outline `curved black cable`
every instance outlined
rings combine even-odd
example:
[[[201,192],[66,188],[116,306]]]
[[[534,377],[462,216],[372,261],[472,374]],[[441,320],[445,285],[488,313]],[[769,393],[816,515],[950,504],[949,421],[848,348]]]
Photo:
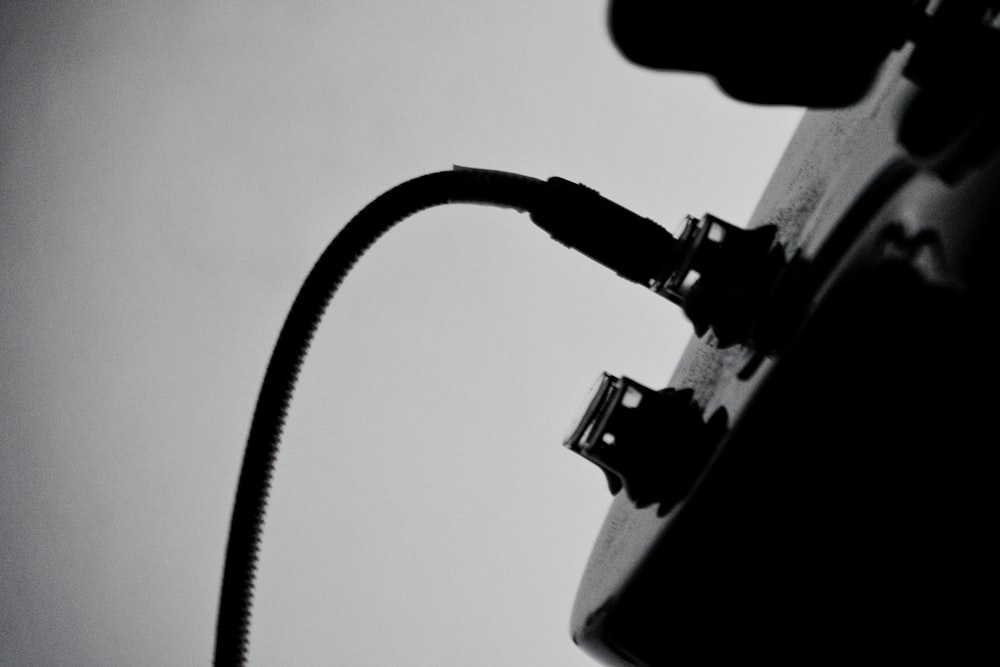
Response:
[[[322,254],[306,278],[292,305],[279,335],[261,387],[246,446],[232,517],[225,561],[217,626],[214,662],[216,666],[245,665],[248,653],[253,591],[265,510],[279,443],[297,377],[316,329],[330,300],[355,262],[383,234],[399,221],[426,208],[449,203],[469,203],[508,207],[523,211],[534,210],[546,181],[510,173],[457,167],[452,171],[432,173],[403,183],[381,195],[358,213],[337,235]]]

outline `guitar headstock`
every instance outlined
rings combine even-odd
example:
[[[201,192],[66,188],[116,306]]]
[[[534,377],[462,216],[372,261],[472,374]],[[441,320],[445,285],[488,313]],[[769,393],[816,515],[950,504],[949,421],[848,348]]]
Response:
[[[999,93],[984,78],[1000,60],[1000,37],[995,30],[995,3],[938,2],[929,8],[908,2],[880,4],[876,32],[863,28],[861,56],[844,71],[855,83],[833,82],[839,109],[808,110],[748,225],[751,229],[773,226],[783,262],[748,335],[734,342],[709,329],[691,341],[667,388],[687,395],[701,413],[706,463],[689,479],[689,492],[678,500],[644,505],[624,491],[616,494],[580,587],[572,618],[573,640],[607,664],[659,665],[699,659],[751,656],[795,660],[816,656],[978,655],[989,645],[988,620],[968,599],[990,599],[996,589],[988,573],[997,555],[986,536],[996,505],[991,483],[995,470],[985,442],[998,362],[990,344],[997,327],[988,316],[1000,277],[992,255],[1000,197]],[[626,54],[652,58],[652,21],[641,28],[624,23],[635,3],[612,2],[613,29]],[[822,79],[814,72],[809,87],[788,88],[773,76],[759,88],[771,102],[795,102]],[[729,65],[713,62],[703,67],[682,62],[681,68],[712,71],[727,92],[739,91]],[[676,447],[669,424],[647,430],[648,447]],[[829,56],[834,38],[819,25],[817,42],[802,57]],[[845,2],[831,11],[862,13],[862,4]],[[743,69],[745,83],[753,73],[745,62],[730,67]],[[708,429],[721,413],[725,428]],[[792,3],[765,3],[791,12]],[[647,64],[673,66],[668,58]]]

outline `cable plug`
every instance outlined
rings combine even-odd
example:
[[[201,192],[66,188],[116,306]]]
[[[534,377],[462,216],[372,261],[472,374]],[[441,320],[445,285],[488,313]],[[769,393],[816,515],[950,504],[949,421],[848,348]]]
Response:
[[[722,347],[749,340],[761,307],[784,266],[784,254],[774,242],[776,229],[773,224],[746,231],[707,213],[701,218],[687,217],[681,234],[677,239],[654,221],[643,217],[602,196],[594,189],[554,176],[544,183],[538,200],[530,209],[531,219],[559,242],[584,254],[614,271],[623,278],[642,285],[682,307],[699,336],[712,327]]]
[[[559,242],[584,254],[614,271],[625,279],[649,287],[667,270],[677,242],[666,230],[652,220],[643,217],[604,197],[591,188],[557,177],[546,180],[539,202],[530,212],[531,220]]]

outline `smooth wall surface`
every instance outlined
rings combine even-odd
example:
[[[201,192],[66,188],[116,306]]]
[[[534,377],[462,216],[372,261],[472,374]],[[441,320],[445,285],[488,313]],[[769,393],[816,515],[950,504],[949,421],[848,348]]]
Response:
[[[642,71],[624,62],[606,37],[603,2],[559,0],[504,2],[132,2],[70,0],[5,3],[0,10],[0,594],[0,665],[188,665],[209,663],[224,544],[243,444],[268,353],[299,282],[330,237],[368,200],[406,178],[460,164],[576,179],[672,229],[684,214],[710,212],[740,224],[749,215],[801,112],[748,106],[726,99],[707,79]],[[603,369],[663,386],[691,329],[669,304],[561,247],[515,212],[455,206],[422,214],[389,235],[358,265],[323,322],[299,385],[274,485],[257,594],[252,650],[255,664],[582,665],[590,662],[568,639],[569,610],[582,569],[610,499],[600,473],[559,445],[593,378]]]

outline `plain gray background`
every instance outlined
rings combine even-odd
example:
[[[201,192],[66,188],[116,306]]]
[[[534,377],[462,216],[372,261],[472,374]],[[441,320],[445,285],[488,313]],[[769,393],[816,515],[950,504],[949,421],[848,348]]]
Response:
[[[188,665],[209,663],[225,537],[245,434],[269,351],[297,286],[328,239],[367,201],[402,179],[460,164],[576,179],[672,229],[684,214],[709,212],[743,224],[799,118],[799,110],[751,107],[725,98],[707,79],[642,71],[621,59],[606,35],[603,0],[267,2],[66,1],[5,3],[0,11],[0,235],[0,663],[12,665]],[[601,473],[559,447],[564,432],[597,373],[605,370],[664,386],[690,329],[671,305],[554,243],[517,213],[458,206],[422,214],[389,235],[357,266],[323,323],[297,390],[272,496],[257,595],[252,651],[256,664],[589,665],[568,638],[569,611],[580,575],[609,500]]]

